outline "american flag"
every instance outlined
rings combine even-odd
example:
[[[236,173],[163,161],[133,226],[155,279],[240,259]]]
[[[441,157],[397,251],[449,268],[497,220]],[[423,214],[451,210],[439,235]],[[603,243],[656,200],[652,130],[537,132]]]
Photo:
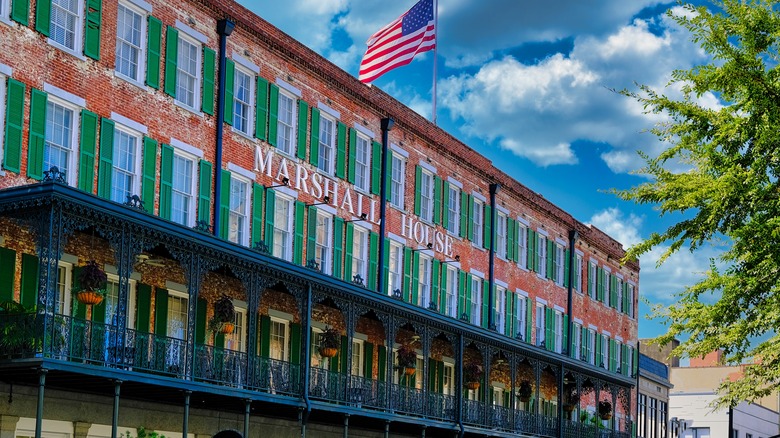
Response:
[[[368,47],[360,66],[359,75],[359,81],[366,83],[370,83],[388,71],[410,63],[416,54],[434,49],[436,43],[434,9],[434,0],[421,0],[410,9],[410,10],[371,36],[367,42]]]

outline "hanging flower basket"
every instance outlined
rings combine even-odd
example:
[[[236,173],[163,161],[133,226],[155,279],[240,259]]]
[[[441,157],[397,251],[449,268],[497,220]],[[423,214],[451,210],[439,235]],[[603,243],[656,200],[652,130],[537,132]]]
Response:
[[[319,352],[322,357],[329,358],[335,357],[338,353],[338,349],[336,348],[324,347],[319,347]]]
[[[231,334],[234,332],[235,328],[235,324],[231,322],[225,322],[227,323],[223,323],[221,328],[220,331],[222,334]]]
[[[233,332],[235,328],[235,318],[236,312],[231,298],[226,295],[224,295],[214,303],[214,314],[209,323],[209,330],[212,332],[216,332],[225,334],[229,334]]]
[[[96,305],[101,303],[104,297],[98,292],[90,290],[82,290],[76,294],[76,299],[81,303],[87,305]]]
[[[612,406],[610,402],[606,401],[600,401],[598,405],[598,409],[599,417],[603,420],[610,420],[612,417]]]
[[[469,381],[465,383],[466,388],[470,390],[475,390],[479,389],[480,385],[480,382],[476,381]]]
[[[564,404],[563,406],[563,410],[568,413],[570,413],[575,409],[575,405],[571,404]]]
[[[76,294],[76,299],[80,302],[87,305],[95,305],[101,303],[106,292],[107,278],[106,274],[94,260],[90,260],[80,270],[78,277],[78,282],[81,288]]]
[[[522,402],[529,402],[533,394],[533,389],[531,383],[527,380],[523,380],[520,385],[518,392],[518,399]]]
[[[338,353],[338,349],[341,342],[341,335],[339,331],[332,327],[327,327],[319,336],[319,352],[322,357],[329,358],[335,357]]]
[[[482,379],[483,373],[482,367],[475,363],[468,363],[464,365],[463,369],[465,385],[468,389],[477,390],[480,386],[480,380]]]
[[[404,370],[404,374],[408,376],[411,376],[415,374],[416,370],[416,368],[412,367],[406,367]]]
[[[396,357],[397,355],[397,367],[403,369],[415,369],[417,360],[417,354],[415,350],[410,345],[404,344],[397,350]]]

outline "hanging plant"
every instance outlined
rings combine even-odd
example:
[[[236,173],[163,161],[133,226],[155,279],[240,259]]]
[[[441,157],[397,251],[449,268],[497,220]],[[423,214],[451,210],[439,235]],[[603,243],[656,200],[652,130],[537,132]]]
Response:
[[[87,305],[99,304],[103,299],[106,293],[107,279],[107,275],[94,260],[90,260],[80,269],[77,279],[81,288],[76,294],[77,300]]]
[[[527,380],[523,380],[520,384],[518,391],[518,397],[521,402],[529,402],[533,394],[533,389],[531,383]]]
[[[214,303],[214,314],[212,318],[209,322],[209,329],[214,332],[221,332],[227,334],[232,333],[235,327],[235,309],[231,298],[226,295],[224,295]]]
[[[417,353],[411,346],[407,344],[403,344],[397,351],[397,365],[399,369],[404,369],[407,375],[414,374],[416,367],[417,357]]]
[[[319,352],[321,356],[330,358],[336,356],[341,343],[341,335],[339,331],[332,327],[327,327],[319,336]]]
[[[464,375],[464,380],[467,388],[472,389],[478,389],[480,385],[480,380],[482,379],[483,373],[482,367],[476,363],[472,362],[464,365],[463,369]]]
[[[600,401],[598,404],[598,409],[599,417],[603,420],[608,420],[612,418],[612,406],[610,402],[606,401]]]

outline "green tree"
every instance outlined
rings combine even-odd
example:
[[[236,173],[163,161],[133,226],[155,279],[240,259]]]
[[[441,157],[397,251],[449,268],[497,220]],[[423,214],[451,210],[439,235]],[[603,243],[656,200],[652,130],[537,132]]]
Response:
[[[778,48],[780,44],[780,1],[721,0],[706,6],[684,5],[685,14],[668,14],[691,33],[693,41],[711,56],[711,62],[686,70],[674,71],[668,89],[683,90],[680,98],[671,98],[646,86],[623,93],[638,100],[648,113],[667,115],[667,122],[656,125],[651,131],[670,146],[656,158],[643,154],[646,164],[638,173],[651,177],[649,181],[627,190],[614,191],[620,198],[643,204],[654,204],[661,214],[679,214],[680,220],[661,233],[656,233],[628,250],[627,259],[635,258],[660,245],[669,245],[659,263],[681,249],[696,251],[705,246],[716,246],[719,252],[700,282],[685,288],[670,307],[654,306],[653,316],[665,320],[668,330],[655,341],[664,344],[677,337],[683,341],[674,353],[683,357],[698,357],[717,349],[723,349],[727,363],[760,362],[760,366],[746,366],[744,379],[721,384],[718,406],[727,406],[742,400],[754,400],[773,392],[780,383],[780,186],[780,71],[778,67]],[[715,95],[720,105],[705,105],[703,97]]]

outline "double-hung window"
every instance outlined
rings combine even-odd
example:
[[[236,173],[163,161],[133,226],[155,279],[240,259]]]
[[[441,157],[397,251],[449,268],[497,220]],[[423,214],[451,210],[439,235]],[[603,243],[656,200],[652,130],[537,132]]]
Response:
[[[273,241],[272,256],[289,261],[293,260],[292,259],[293,217],[294,217],[293,200],[276,193],[274,215]]]
[[[111,199],[116,202],[122,203],[127,202],[129,196],[140,193],[140,181],[141,137],[140,133],[128,130],[117,124],[114,134],[111,193]]]
[[[176,84],[176,100],[191,109],[199,109],[200,103],[200,81],[202,60],[201,57],[201,44],[193,39],[191,39],[184,33],[180,31],[178,41]]]
[[[554,348],[555,352],[561,353],[563,346],[563,332],[564,328],[563,319],[563,313],[557,310],[555,311],[554,332]]]
[[[370,177],[371,161],[371,147],[369,138],[361,133],[357,133],[355,148],[355,185],[357,189],[368,192],[370,188],[371,181]]]
[[[81,48],[83,35],[84,22],[84,1],[80,0],[51,0],[50,30],[50,41],[55,43],[71,52],[75,52]]]
[[[484,216],[484,204],[481,200],[474,198],[473,205],[473,232],[471,238],[473,244],[479,247],[483,247],[483,238]]]
[[[77,170],[76,162],[77,154],[79,114],[75,107],[60,102],[49,96],[47,103],[45,141],[43,163],[43,170],[48,171],[54,166],[66,175],[66,179],[69,185],[75,185]]]
[[[541,303],[537,303],[536,308],[536,326],[535,324],[536,333],[535,344],[539,346],[545,346],[545,327],[546,329],[545,319],[546,307]]]
[[[187,337],[188,319],[188,307],[189,299],[186,293],[177,291],[169,290],[168,298],[167,327],[167,336],[184,341]]]
[[[318,209],[316,217],[316,238],[314,259],[318,265],[321,272],[328,273],[332,272],[331,262],[332,256],[332,242],[333,216]]]
[[[457,301],[459,285],[458,281],[459,279],[458,271],[456,268],[447,266],[446,271],[446,290],[444,291],[445,295],[445,315],[452,317],[456,317],[457,307]]]
[[[252,135],[253,119],[253,101],[255,93],[254,88],[255,86],[254,75],[236,65],[234,72],[233,111],[233,128],[242,133],[248,135]]]
[[[611,292],[612,292],[611,288],[612,284],[611,279],[612,278],[611,273],[605,270],[604,283],[604,303],[606,306],[610,306],[610,303],[614,305],[614,303],[611,303]]]
[[[404,192],[405,172],[406,160],[400,154],[393,153],[391,160],[391,171],[390,204],[399,209],[404,209]]]
[[[0,0],[0,22],[8,22],[10,14],[10,0]]]
[[[57,301],[56,308],[58,314],[67,315],[71,315],[71,296],[72,274],[72,264],[60,261],[58,262],[57,281],[56,291],[57,295]]]
[[[588,329],[589,337],[588,336],[589,345],[588,352],[588,356],[587,361],[591,364],[597,365],[595,361],[596,353],[596,336],[598,336],[594,329]]]
[[[581,255],[577,253],[575,260],[575,266],[573,282],[572,286],[575,291],[581,294],[583,293],[582,286],[582,276],[583,260]]]
[[[628,289],[628,293],[629,295],[627,299],[628,302],[628,306],[627,313],[630,317],[634,318],[634,314],[635,310],[634,305],[634,297],[635,287],[633,284],[629,284]]]
[[[622,343],[619,341],[615,341],[613,345],[615,350],[614,355],[614,368],[616,372],[621,373],[622,371],[622,359],[623,361],[622,352]]]
[[[389,255],[388,282],[388,295],[392,296],[396,290],[403,291],[402,281],[403,257],[403,250],[402,246],[395,242],[390,241]]]
[[[597,285],[598,281],[597,274],[597,267],[596,263],[591,261],[589,264],[588,278],[589,292],[588,290],[589,295],[592,300],[597,300]]]
[[[335,171],[336,151],[336,121],[322,113],[320,119],[319,133],[318,164],[318,168],[328,175],[333,175]]]
[[[229,241],[243,245],[248,245],[249,239],[249,209],[250,183],[246,180],[233,176],[230,180],[230,197],[229,201],[228,236]]]
[[[419,292],[417,305],[427,308],[430,304],[431,296],[431,283],[432,277],[431,272],[432,258],[425,255],[420,255],[419,258],[418,272]]]
[[[431,222],[433,221],[433,207],[434,179],[433,175],[426,170],[422,170],[420,176],[420,187],[416,188],[419,192],[420,212],[421,219]]]
[[[482,289],[482,279],[476,276],[472,276],[472,289],[470,306],[471,316],[471,323],[477,326],[481,325]]]
[[[133,6],[120,2],[118,6],[117,29],[115,57],[115,70],[120,76],[138,83],[142,83],[144,71],[146,28],[146,16],[145,11]]]
[[[526,225],[518,221],[518,232],[516,237],[518,246],[518,265],[522,268],[526,268],[528,264],[528,256],[527,252],[528,240],[528,229]]]
[[[554,246],[555,251],[553,264],[554,268],[554,272],[553,272],[556,284],[560,286],[564,285],[564,276],[566,273],[564,272],[565,264],[565,250],[563,246],[556,243]]]
[[[506,259],[507,253],[507,215],[501,212],[496,215],[495,246],[496,255],[502,259]]]
[[[352,352],[351,371],[351,375],[361,377],[363,376],[364,348],[364,344],[363,340],[353,338],[352,343]]]
[[[116,275],[108,274],[108,279],[106,285],[106,292],[104,301],[105,305],[105,322],[109,324],[116,325],[117,312],[119,307],[119,279]],[[126,324],[128,328],[135,328],[137,317],[135,303],[136,298],[135,294],[136,280],[128,280],[128,295],[126,298],[124,311],[126,312],[127,316]]]
[[[506,288],[499,286],[495,286],[495,294],[493,306],[493,310],[495,317],[495,322],[498,332],[502,334],[506,334],[505,331],[506,326],[505,321],[506,314],[505,313],[505,306]]]
[[[570,356],[575,358],[579,358],[581,353],[582,343],[582,331],[581,324],[574,322],[571,334],[574,338],[571,343],[572,345],[572,351],[570,352]]]
[[[180,224],[187,226],[193,226],[195,222],[195,190],[196,186],[195,169],[195,162],[194,158],[175,149],[173,157],[172,191],[171,200],[171,220]]]
[[[616,282],[617,287],[616,288],[616,301],[615,305],[616,309],[620,312],[624,312],[623,303],[623,279],[619,278],[618,278]]]
[[[277,147],[280,151],[292,156],[295,152],[295,131],[297,128],[297,119],[296,98],[285,90],[280,88],[278,95],[277,141]]]
[[[536,255],[538,262],[538,268],[539,266],[538,275],[541,277],[546,277],[547,271],[547,237],[540,233],[537,238],[537,250]]]
[[[606,369],[609,369],[608,357],[609,342],[609,338],[605,335],[598,335],[601,336],[601,349],[599,353],[599,364],[596,366],[600,366]]]
[[[271,316],[270,325],[270,330],[269,335],[270,345],[269,354],[270,358],[280,361],[288,361],[289,351],[288,345],[289,343],[289,321]]]
[[[246,351],[245,339],[247,316],[247,308],[235,305],[234,331],[230,334],[225,334],[225,348],[229,350],[244,352]]]
[[[515,336],[519,339],[527,342],[526,336],[528,320],[527,319],[528,305],[528,301],[525,296],[520,295],[516,295],[515,317],[516,325],[515,329],[516,331]]]
[[[460,231],[461,203],[461,192],[459,188],[453,184],[450,184],[449,191],[446,195],[448,198],[448,211],[446,212],[448,221],[447,226],[448,231],[453,235],[458,236]]]
[[[350,274],[350,280],[358,276],[363,279],[364,283],[368,277],[367,267],[368,253],[368,243],[369,235],[367,230],[356,225],[353,230],[352,255],[352,270]]]

